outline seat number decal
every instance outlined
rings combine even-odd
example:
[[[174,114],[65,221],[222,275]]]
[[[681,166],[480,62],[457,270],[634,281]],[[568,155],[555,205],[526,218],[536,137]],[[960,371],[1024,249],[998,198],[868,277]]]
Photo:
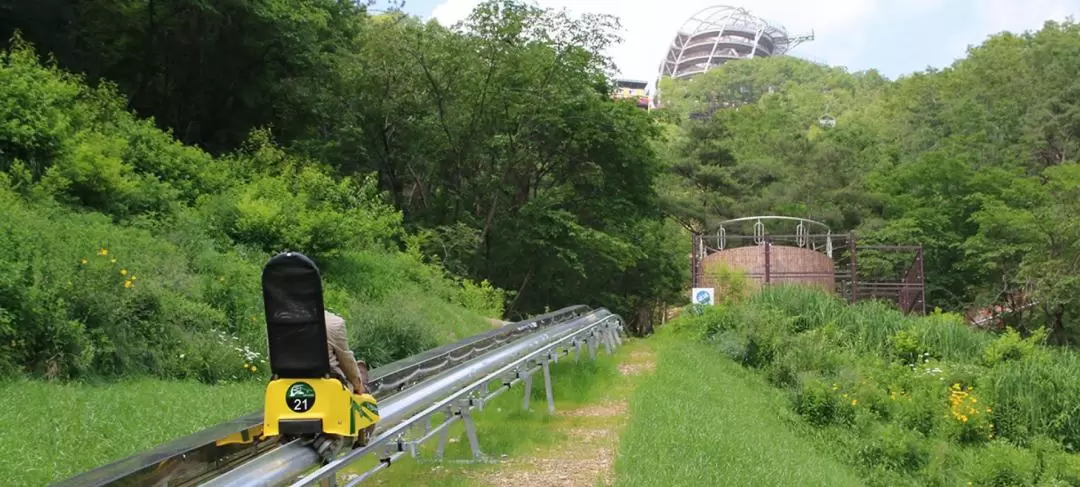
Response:
[[[288,390],[286,396],[286,402],[288,406],[292,411],[300,413],[308,411],[313,407],[316,398],[314,389],[308,384],[304,382],[298,382],[291,385]]]

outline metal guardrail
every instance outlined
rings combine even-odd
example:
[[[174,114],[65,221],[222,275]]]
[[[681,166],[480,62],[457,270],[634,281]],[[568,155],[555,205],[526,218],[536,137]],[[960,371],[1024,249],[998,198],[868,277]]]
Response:
[[[253,433],[261,430],[263,411],[259,410],[175,440],[148,451],[140,453],[83,473],[52,485],[60,487],[137,486],[178,486],[195,485],[221,472],[226,471],[267,452],[283,447],[277,440],[248,444],[218,445],[219,440],[246,431]],[[466,361],[503,346],[510,341],[575,318],[589,312],[589,306],[575,305],[514,323],[375,368],[370,371],[372,394],[380,400],[385,400],[428,378],[455,367]]]
[[[526,382],[525,403],[527,407],[533,373],[543,372],[549,413],[555,412],[550,375],[550,363],[557,361],[560,354],[568,354],[574,349],[580,357],[582,346],[588,346],[590,357],[595,358],[597,348],[602,345],[610,353],[621,341],[622,322],[620,317],[604,309],[598,309],[571,321],[551,326],[444,372],[399,394],[395,394],[380,406],[380,425],[374,438],[365,446],[351,451],[297,480],[299,476],[319,464],[319,457],[311,447],[300,441],[293,441],[227,472],[203,485],[236,487],[290,485],[297,487],[314,485],[325,482],[337,486],[337,473],[363,457],[382,448],[389,448],[379,465],[345,484],[350,486],[358,484],[406,453],[416,455],[417,447],[438,433],[442,433],[439,451],[445,446],[447,427],[459,420],[464,422],[474,456],[481,456],[471,411],[520,382]],[[426,424],[425,434],[417,440],[405,441],[405,432]],[[446,418],[435,429],[430,426],[431,418],[442,413]],[[497,390],[489,391],[493,383],[500,384]]]
[[[367,385],[370,392],[380,399],[393,392],[398,392],[435,374],[447,370],[488,351],[503,346],[511,340],[549,326],[576,318],[590,311],[589,307],[584,305],[576,305],[515,323],[512,323],[491,331],[470,337],[456,343],[433,349],[380,367],[388,371],[378,376]]]

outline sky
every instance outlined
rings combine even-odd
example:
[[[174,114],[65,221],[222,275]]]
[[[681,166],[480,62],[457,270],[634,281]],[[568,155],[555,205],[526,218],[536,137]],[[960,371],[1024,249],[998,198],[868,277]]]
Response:
[[[529,0],[540,7],[566,9],[575,14],[589,12],[609,14],[620,18],[623,41],[609,51],[623,78],[654,82],[661,62],[675,34],[686,20],[702,9],[716,5],[728,5],[745,8],[752,14],[784,27],[792,35],[813,33],[815,38],[792,49],[790,55],[836,66],[844,66],[850,71],[874,69],[891,79],[932,67],[942,68],[965,56],[967,46],[980,44],[989,36],[1003,31],[1020,32],[1040,29],[1046,20],[1064,20],[1070,15],[1080,17],[1080,0],[683,0]],[[433,18],[448,26],[466,17],[481,0],[406,0],[405,11],[426,20]]]

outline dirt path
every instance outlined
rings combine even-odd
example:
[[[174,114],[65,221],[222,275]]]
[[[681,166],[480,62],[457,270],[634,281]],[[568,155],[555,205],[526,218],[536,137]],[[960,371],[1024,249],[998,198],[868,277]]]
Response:
[[[532,456],[503,459],[503,464],[497,470],[478,474],[474,480],[483,485],[500,486],[542,485],[549,486],[575,486],[610,485],[614,483],[614,465],[619,435],[628,418],[628,400],[640,375],[651,373],[655,368],[654,352],[644,343],[638,343],[634,349],[619,366],[620,379],[604,402],[575,409],[556,411],[556,417],[551,423],[551,427],[567,435],[567,440],[551,447],[539,449]]]

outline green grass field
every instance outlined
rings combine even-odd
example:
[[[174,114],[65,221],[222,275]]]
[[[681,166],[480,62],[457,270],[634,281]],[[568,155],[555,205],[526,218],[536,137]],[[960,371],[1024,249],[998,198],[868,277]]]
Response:
[[[475,413],[481,448],[492,464],[461,464],[472,456],[461,423],[452,427],[445,463],[432,460],[435,438],[423,447],[420,462],[406,456],[369,481],[374,485],[477,485],[496,477],[500,486],[535,459],[566,469],[564,458],[592,455],[589,448],[613,448],[615,485],[977,485],[1080,485],[1080,457],[1047,435],[1035,436],[1024,446],[1002,439],[968,438],[960,427],[983,428],[954,418],[956,404],[978,403],[988,417],[993,406],[996,433],[1025,425],[998,413],[1021,381],[1038,403],[1021,403],[1040,415],[1058,412],[1060,425],[1029,421],[1045,431],[1070,431],[1071,417],[1061,412],[1062,394],[1072,394],[1072,385],[1054,380],[1072,366],[1074,355],[1040,355],[1028,344],[1003,337],[992,340],[931,317],[904,324],[926,342],[943,357],[973,361],[1015,349],[1036,359],[991,367],[957,367],[948,381],[916,373],[905,367],[886,367],[874,356],[881,342],[904,345],[905,328],[857,309],[819,310],[818,315],[840,322],[817,332],[813,326],[815,307],[789,305],[801,313],[796,321],[768,307],[768,294],[751,303],[670,324],[652,338],[630,340],[611,357],[601,351],[598,362],[564,360],[552,368],[557,411],[605,408],[604,416],[547,415],[541,375],[535,378],[530,411],[521,411],[522,389],[519,384]],[[42,485],[87,470],[260,407],[261,383],[209,386],[193,383],[144,380],[100,385],[65,385],[32,381],[0,383],[0,406],[16,413],[0,417],[0,477],[15,485]],[[966,396],[951,385],[956,374],[994,377]],[[585,429],[618,433],[609,443],[586,445],[573,432]],[[575,476],[575,485],[599,483],[612,466],[610,462]],[[344,473],[359,473],[379,460],[373,455]],[[703,325],[725,329],[710,340],[702,340]],[[770,354],[752,353],[751,342],[770,346]],[[646,372],[626,372],[632,366],[649,365]],[[806,328],[796,334],[786,330],[788,325]],[[878,391],[878,381],[890,387]]]
[[[765,381],[719,355],[711,348],[694,343],[661,338],[653,341],[658,357],[656,373],[643,381],[632,395],[630,422],[621,440],[616,467],[618,486],[795,485],[861,485],[856,474],[820,449],[810,435],[800,434],[797,418],[788,409],[783,397],[772,390]]]
[[[47,485],[261,408],[263,383],[253,382],[213,386],[200,383],[145,379],[97,384],[59,383],[26,380],[0,383],[0,407],[11,413],[0,416],[0,477],[5,485]],[[534,380],[530,411],[521,411],[522,385],[517,385],[475,414],[482,450],[494,458],[526,452],[541,446],[556,444],[565,437],[545,426],[553,419],[546,412],[542,375],[538,374]],[[583,359],[579,364],[565,358],[552,368],[557,408],[563,409],[601,399],[617,376],[617,358],[601,353],[596,362]],[[406,459],[378,476],[375,483],[420,485],[428,481],[450,485],[465,481],[464,472],[477,466],[458,469],[432,469],[431,465]],[[459,460],[469,457],[468,443],[459,422],[451,431],[452,441],[446,451],[446,459]],[[429,455],[436,445],[434,440],[426,444],[425,453]]]
[[[859,483],[874,486],[944,486],[1080,485],[1080,457],[1076,448],[1080,425],[1074,412],[1080,391],[1074,378],[1080,356],[1070,350],[1042,346],[1037,335],[1025,339],[1014,333],[994,334],[973,330],[955,315],[935,313],[925,317],[904,316],[887,305],[871,303],[853,306],[811,289],[775,287],[741,301],[687,314],[666,325],[651,341],[659,354],[658,374],[638,387],[631,405],[632,416],[617,466],[621,485],[810,485]]]
[[[49,383],[37,381],[0,382],[0,407],[5,412],[0,418],[0,476],[4,485],[44,485],[58,481],[200,430],[206,427],[258,409],[261,404],[262,384],[255,382],[214,386],[193,382],[173,382],[147,379],[143,380],[95,385]]]

